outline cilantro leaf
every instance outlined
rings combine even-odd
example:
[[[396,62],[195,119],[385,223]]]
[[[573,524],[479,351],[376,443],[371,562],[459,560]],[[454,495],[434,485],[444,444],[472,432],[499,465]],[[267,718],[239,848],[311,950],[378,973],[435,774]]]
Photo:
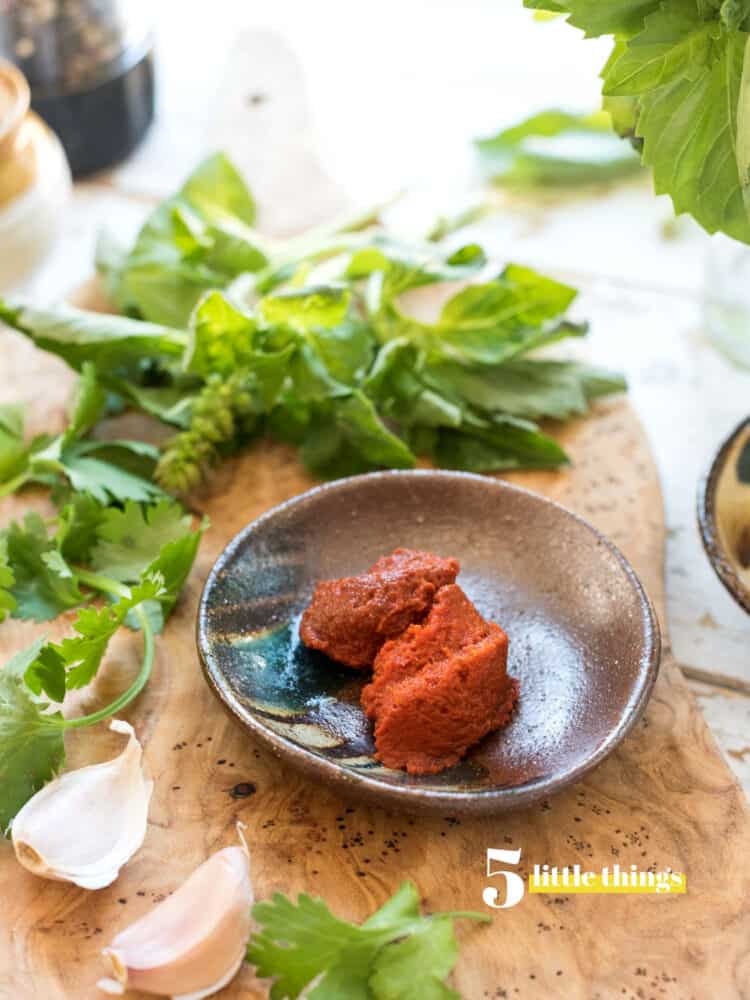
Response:
[[[375,958],[369,984],[373,994],[380,1000],[460,1000],[460,995],[442,982],[452,971],[458,956],[458,948],[453,931],[453,922],[451,918],[437,916],[425,921],[408,936],[383,948]]]
[[[191,519],[176,502],[165,498],[145,508],[132,501],[126,501],[122,509],[110,508],[102,511],[96,530],[97,541],[91,556],[92,565],[97,572],[104,572],[109,577],[121,582],[132,582],[138,579],[165,544],[175,541],[191,531]]]
[[[15,604],[13,612],[15,617],[42,621],[54,618],[63,611],[81,603],[83,597],[73,573],[56,547],[55,542],[49,538],[47,527],[39,514],[32,512],[26,515],[22,524],[13,521],[2,534],[7,561],[12,569],[14,579],[8,589]]]
[[[77,493],[72,495],[60,511],[57,520],[57,529],[55,533],[55,541],[64,559],[70,563],[86,563],[90,561],[92,550],[97,540],[99,526],[106,509],[88,493]]]
[[[17,608],[17,602],[12,592],[12,588],[15,581],[15,574],[8,560],[7,540],[4,534],[0,534],[0,623],[4,620],[8,613],[12,613]]]
[[[313,980],[319,980],[309,994],[311,1000],[337,1000],[341,997],[353,1000],[422,1000],[447,1000],[458,996],[441,982],[451,971],[458,954],[452,930],[452,914],[420,917],[418,895],[413,883],[404,883],[396,894],[378,911],[360,926],[336,918],[322,900],[300,895],[295,903],[276,892],[271,901],[255,904],[252,915],[262,929],[250,939],[247,956],[260,977],[275,977],[270,991],[272,1000],[295,1000]],[[486,921],[483,915],[461,914]]]
[[[490,137],[475,141],[483,170],[497,183],[519,187],[600,183],[630,175],[640,168],[640,159],[633,149],[619,140],[612,130],[612,118],[602,111],[587,115],[575,114],[559,110],[547,110],[539,113]]]
[[[72,638],[65,638],[58,644],[52,644],[52,649],[59,655],[66,670],[66,686],[68,690],[82,687],[89,683],[95,676],[110,640],[125,621],[131,611],[138,606],[162,598],[164,591],[164,582],[158,574],[146,576],[115,604],[100,608],[86,607],[80,611],[73,626],[78,635]]]
[[[38,463],[44,468],[57,472],[67,479],[74,490],[88,493],[101,504],[131,500],[146,502],[163,495],[163,491],[150,480],[159,454],[158,449],[143,442],[131,441],[82,441],[62,449],[57,456],[51,450],[39,454]]]
[[[364,922],[362,926],[369,929],[387,927],[397,922],[415,920],[420,917],[420,897],[415,884],[410,881],[404,881],[396,892],[377,910]]]
[[[277,892],[270,902],[260,902],[253,907],[253,917],[263,929],[251,938],[246,959],[257,967],[257,974],[262,977],[276,976],[276,980],[271,989],[272,1000],[282,1000],[287,997],[296,998],[309,983],[333,964],[342,952],[362,941],[362,930],[355,925],[336,919],[322,899],[314,899],[302,893],[296,904]]]
[[[146,577],[159,576],[162,581],[162,588],[158,600],[161,610],[162,621],[166,621],[174,607],[186,582],[196,557],[198,548],[203,535],[209,525],[208,519],[204,519],[196,530],[187,532],[163,545],[157,558],[150,563],[145,572]]]
[[[126,441],[71,441],[66,433],[54,439],[44,447],[30,455],[23,483],[38,482],[53,485],[61,481],[81,493],[87,493],[101,504],[126,500],[148,501],[162,494],[161,490],[142,474],[141,470],[151,471],[155,466],[159,450],[142,442]]]
[[[172,501],[163,500],[146,508],[134,503],[126,503],[123,509],[110,508],[104,511],[97,529],[98,541],[92,553],[92,564],[94,569],[117,581],[131,583],[137,581],[142,577],[153,578],[158,575],[162,582],[159,597],[148,602],[147,612],[151,615],[155,631],[159,631],[172,610],[192,568],[202,536],[209,524],[205,519],[196,531],[192,530],[191,517],[185,514],[180,506]],[[137,626],[128,612],[124,621],[132,626]]]
[[[36,438],[24,452],[21,463],[11,471],[17,473],[0,488],[0,495],[16,490],[28,483],[36,482],[58,487],[68,485],[80,493],[86,493],[101,504],[129,499],[147,501],[163,492],[150,481],[159,453],[155,447],[140,441],[97,441],[83,438],[101,417],[105,401],[105,395],[92,362],[85,361],[69,411],[69,424],[63,433],[53,438],[47,436]]]
[[[33,662],[29,665],[24,674],[24,680],[28,688],[34,695],[39,696],[43,693],[53,702],[62,703],[66,693],[66,676],[65,663],[59,652],[52,643],[46,643],[39,651]]]
[[[12,819],[25,802],[45,783],[51,779],[64,762],[64,747],[60,713],[47,713],[46,705],[36,700],[24,683],[24,675],[43,649],[43,640],[39,640],[10,660],[0,672],[0,830],[7,831]]]
[[[32,477],[30,470],[34,455],[48,446],[54,438],[46,435],[39,435],[26,445],[24,438],[24,409],[18,406],[0,407],[0,496],[10,495],[32,479],[53,485],[55,476],[40,472]]]
[[[24,408],[18,405],[7,404],[0,406],[0,483],[4,483],[19,474],[25,466],[28,449],[24,441],[23,433],[24,427]]]

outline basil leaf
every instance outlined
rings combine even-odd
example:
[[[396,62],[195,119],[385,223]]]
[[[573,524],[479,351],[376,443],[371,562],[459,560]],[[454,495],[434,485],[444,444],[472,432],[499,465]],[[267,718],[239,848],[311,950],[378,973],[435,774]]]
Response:
[[[155,324],[142,322],[125,317],[86,311],[63,305],[50,309],[40,309],[23,306],[15,307],[0,299],[0,320],[32,339],[37,347],[59,356],[79,372],[86,362],[91,362],[97,370],[113,376],[139,379],[146,365],[158,365],[166,368],[178,361],[185,347],[186,337],[185,332]]]
[[[619,140],[612,130],[612,118],[602,111],[591,115],[580,115],[558,110],[540,112],[514,126],[501,131],[494,136],[476,141],[483,170],[497,183],[521,187],[602,183],[630,175],[640,168],[640,159],[633,149]]]

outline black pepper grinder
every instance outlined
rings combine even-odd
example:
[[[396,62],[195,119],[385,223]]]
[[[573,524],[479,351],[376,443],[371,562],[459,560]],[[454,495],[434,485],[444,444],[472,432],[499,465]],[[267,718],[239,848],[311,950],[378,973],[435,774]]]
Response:
[[[0,0],[0,54],[19,65],[31,86],[31,106],[59,136],[76,178],[116,164],[138,145],[154,116],[154,77],[153,40],[144,0],[113,2],[109,0]]]

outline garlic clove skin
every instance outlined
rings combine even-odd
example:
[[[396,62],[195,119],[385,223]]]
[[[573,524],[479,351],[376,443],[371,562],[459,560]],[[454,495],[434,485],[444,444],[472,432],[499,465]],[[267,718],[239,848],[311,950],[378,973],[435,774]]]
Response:
[[[173,894],[119,934],[103,953],[111,961],[113,978],[101,980],[98,985],[105,992],[115,993],[117,989],[132,989],[180,1000],[199,1000],[218,991],[232,979],[244,961],[251,923],[250,909],[254,898],[250,877],[249,854],[243,838],[242,846],[225,848],[216,853],[195,870]]]
[[[48,879],[71,882],[85,889],[97,889],[110,885],[117,877],[121,868],[141,846],[146,834],[148,810],[154,782],[145,779],[142,769],[142,749],[131,726],[124,721],[112,720],[109,729],[129,736],[127,745],[119,756],[109,761],[66,772],[43,787],[22,808],[11,823],[11,838],[18,861],[32,873]]]

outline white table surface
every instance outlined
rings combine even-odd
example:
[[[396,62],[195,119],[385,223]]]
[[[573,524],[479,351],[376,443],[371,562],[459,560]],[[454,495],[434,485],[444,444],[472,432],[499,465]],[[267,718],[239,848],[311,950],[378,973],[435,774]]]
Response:
[[[328,0],[316,4],[278,0],[265,7],[226,0],[164,0],[155,6],[159,65],[158,120],[141,149],[119,169],[76,186],[60,242],[22,291],[38,300],[55,301],[90,274],[95,235],[102,223],[127,236],[135,231],[153,200],[172,191],[219,136],[230,153],[238,140],[221,120],[218,98],[228,51],[243,27],[267,26],[281,33],[302,63],[310,100],[309,150],[356,204],[368,204],[407,186],[412,193],[403,207],[392,212],[395,225],[413,227],[462,202],[479,185],[470,140],[547,106],[593,109],[597,103],[597,72],[606,55],[606,43],[586,40],[561,22],[538,23],[516,0],[382,0],[377,5]],[[594,196],[503,207],[476,230],[500,259],[525,262],[575,283],[583,291],[575,311],[593,322],[587,354],[599,363],[623,369],[630,379],[632,400],[647,428],[660,470],[668,520],[668,623],[676,656],[686,667],[750,682],[750,622],[721,587],[702,552],[694,516],[696,485],[718,443],[750,409],[750,373],[734,369],[716,352],[705,335],[702,303],[705,263],[711,240],[686,219],[673,239],[664,238],[664,224],[672,217],[669,201],[652,196],[648,177]],[[750,791],[750,698],[721,686],[695,682],[693,687],[731,767]]]

